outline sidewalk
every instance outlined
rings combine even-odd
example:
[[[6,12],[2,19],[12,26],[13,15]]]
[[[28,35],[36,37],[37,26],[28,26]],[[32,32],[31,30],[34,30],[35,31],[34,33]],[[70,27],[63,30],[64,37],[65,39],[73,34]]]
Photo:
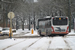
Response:
[[[21,30],[23,29],[19,29],[15,31],[17,32],[15,33],[13,33],[13,35],[23,33],[29,33],[31,32],[27,29]]]
[[[71,29],[71,32],[67,35],[70,36],[75,36],[75,34],[74,29]]]

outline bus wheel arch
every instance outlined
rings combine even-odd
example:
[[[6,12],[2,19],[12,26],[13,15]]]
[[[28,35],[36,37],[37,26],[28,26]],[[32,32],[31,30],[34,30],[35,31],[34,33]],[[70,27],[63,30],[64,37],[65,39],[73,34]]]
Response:
[[[38,31],[40,36],[45,36],[41,34],[41,30]]]

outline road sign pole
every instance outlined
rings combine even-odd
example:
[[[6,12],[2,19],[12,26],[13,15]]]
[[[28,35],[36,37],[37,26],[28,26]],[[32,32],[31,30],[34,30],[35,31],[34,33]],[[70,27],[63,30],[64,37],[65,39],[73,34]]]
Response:
[[[12,12],[10,12],[8,13],[8,17],[10,20],[10,29],[9,38],[12,38],[12,18],[16,17],[14,16],[16,15]]]
[[[10,17],[10,38],[12,38],[12,20],[11,15],[13,14],[9,13],[11,14]]]

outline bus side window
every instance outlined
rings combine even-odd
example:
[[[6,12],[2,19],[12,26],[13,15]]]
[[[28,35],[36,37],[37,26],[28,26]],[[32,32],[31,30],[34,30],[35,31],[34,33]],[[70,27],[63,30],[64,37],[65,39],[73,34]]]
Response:
[[[48,27],[51,27],[51,22],[49,21],[48,23]]]
[[[49,21],[45,23],[45,28],[47,28],[51,27],[51,22]]]
[[[47,23],[45,23],[45,28],[47,28]]]
[[[51,20],[49,23],[51,27]]]

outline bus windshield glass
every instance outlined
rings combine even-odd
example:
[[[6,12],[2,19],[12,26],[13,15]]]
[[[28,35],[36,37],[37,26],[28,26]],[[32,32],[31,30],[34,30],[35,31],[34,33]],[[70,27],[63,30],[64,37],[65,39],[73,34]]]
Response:
[[[53,18],[53,25],[67,25],[68,23],[68,19],[66,18]]]
[[[39,21],[39,28],[50,28],[51,24],[50,20],[46,20],[42,21]]]

